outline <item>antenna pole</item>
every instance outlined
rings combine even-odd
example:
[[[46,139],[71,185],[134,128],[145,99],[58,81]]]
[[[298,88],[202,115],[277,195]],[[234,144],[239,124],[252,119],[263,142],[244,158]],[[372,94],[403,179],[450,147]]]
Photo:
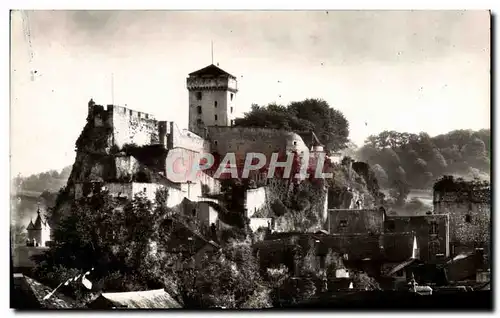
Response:
[[[212,63],[210,64],[213,64],[213,41],[211,41],[211,59]]]

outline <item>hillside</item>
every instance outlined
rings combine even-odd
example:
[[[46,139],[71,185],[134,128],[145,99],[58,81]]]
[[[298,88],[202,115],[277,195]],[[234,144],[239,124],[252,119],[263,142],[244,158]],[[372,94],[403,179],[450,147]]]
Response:
[[[403,132],[387,131],[368,137],[364,145],[356,152],[359,159],[367,162],[374,167],[380,186],[386,189],[400,187],[397,183],[402,183],[411,189],[430,189],[435,181],[443,175],[452,175],[471,178],[489,179],[491,147],[489,128],[477,131],[467,130],[455,130],[445,134],[432,137],[423,132],[417,135]]]

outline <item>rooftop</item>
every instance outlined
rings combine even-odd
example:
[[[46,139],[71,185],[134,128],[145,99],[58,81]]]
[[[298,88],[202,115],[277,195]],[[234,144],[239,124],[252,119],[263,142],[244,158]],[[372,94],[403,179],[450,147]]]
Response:
[[[190,78],[192,76],[226,76],[235,79],[237,78],[233,75],[232,75],[218,67],[212,64],[208,66],[196,71],[189,74]]]
[[[93,303],[89,305],[92,308],[98,308],[102,309],[111,307],[134,308],[138,309],[140,308],[147,309],[162,308],[164,309],[181,308],[181,305],[176,301],[163,289],[157,289],[159,290],[137,291],[117,293],[102,293]]]

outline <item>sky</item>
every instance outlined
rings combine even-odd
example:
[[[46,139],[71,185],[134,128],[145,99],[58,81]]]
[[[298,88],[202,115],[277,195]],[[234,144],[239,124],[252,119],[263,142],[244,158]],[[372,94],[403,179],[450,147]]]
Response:
[[[433,136],[456,129],[476,129],[490,128],[490,15],[487,11],[199,11],[14,11],[11,18],[11,175],[27,175],[71,165],[75,158],[75,142],[85,124],[88,102],[92,97],[97,104],[115,104],[154,114],[158,120],[174,121],[182,128],[187,128],[188,112],[188,94],[185,80],[189,73],[211,64],[211,41],[213,41],[213,62],[238,78],[238,92],[235,113],[241,115],[254,103],[264,105],[273,102],[284,104],[309,98],[322,98],[345,115],[350,125],[350,139],[359,146],[371,134],[392,130],[416,133],[424,131]]]

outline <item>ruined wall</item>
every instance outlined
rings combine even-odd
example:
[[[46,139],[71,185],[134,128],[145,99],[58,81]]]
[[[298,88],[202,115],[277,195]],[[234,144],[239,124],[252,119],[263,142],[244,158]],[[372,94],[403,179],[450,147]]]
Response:
[[[383,233],[384,227],[384,220],[385,214],[383,210],[379,209],[354,210],[344,209],[330,209],[328,212],[328,231],[332,234],[362,233],[365,234],[370,232],[373,234],[378,234]]]
[[[251,218],[255,212],[256,212],[260,209],[265,207],[266,203],[266,187],[259,187],[261,188],[253,189],[248,189],[245,194],[245,208],[247,212],[247,218]]]
[[[120,148],[127,144],[134,144],[138,146],[141,146],[159,143],[159,134],[158,123],[151,114],[144,113],[135,111],[124,107],[112,105],[108,105],[108,110],[112,115],[113,138],[114,144]]]
[[[472,250],[477,247],[481,247],[489,244],[490,239],[491,217],[490,189],[483,189],[472,193],[448,192],[444,191],[440,192],[434,191],[434,213],[441,214],[449,214],[450,240],[453,249],[452,253],[458,253],[465,250]]]

